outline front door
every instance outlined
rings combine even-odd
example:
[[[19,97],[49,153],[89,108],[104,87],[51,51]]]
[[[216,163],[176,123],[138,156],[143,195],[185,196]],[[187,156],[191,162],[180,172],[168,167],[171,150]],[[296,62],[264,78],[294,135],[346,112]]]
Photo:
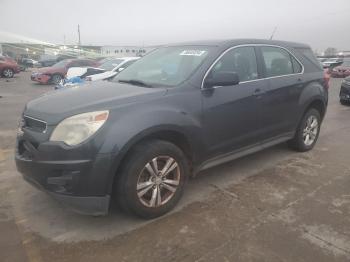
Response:
[[[259,142],[259,132],[260,126],[258,116],[261,104],[260,94],[268,85],[268,81],[264,80],[258,80],[258,76],[259,78],[256,56],[254,47],[250,46],[234,48],[226,52],[216,63],[206,77],[211,78],[216,72],[234,72],[238,74],[240,82],[238,85],[230,86],[224,86],[202,89],[203,119],[203,131],[209,155],[214,156],[231,152],[247,146],[255,144]]]

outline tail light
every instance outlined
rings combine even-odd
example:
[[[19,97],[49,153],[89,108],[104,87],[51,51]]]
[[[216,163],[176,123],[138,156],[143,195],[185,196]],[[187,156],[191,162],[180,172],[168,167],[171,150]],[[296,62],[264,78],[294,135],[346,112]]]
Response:
[[[329,88],[330,75],[327,70],[325,70],[324,73],[324,84],[326,89],[330,89]]]

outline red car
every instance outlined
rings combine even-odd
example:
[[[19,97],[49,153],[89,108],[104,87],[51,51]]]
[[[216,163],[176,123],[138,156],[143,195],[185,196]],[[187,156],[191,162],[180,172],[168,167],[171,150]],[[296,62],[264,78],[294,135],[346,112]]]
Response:
[[[344,60],[342,64],[330,70],[331,76],[334,77],[345,77],[350,76],[350,60]]]
[[[11,78],[13,77],[15,73],[19,73],[20,72],[20,68],[16,61],[8,57],[0,56],[0,75],[7,78]]]
[[[67,73],[68,69],[72,67],[96,67],[100,64],[99,63],[95,61],[86,59],[66,59],[57,63],[50,67],[41,68],[37,71],[32,73],[31,78],[31,80],[41,83],[46,84],[50,83],[57,84],[64,78]]]

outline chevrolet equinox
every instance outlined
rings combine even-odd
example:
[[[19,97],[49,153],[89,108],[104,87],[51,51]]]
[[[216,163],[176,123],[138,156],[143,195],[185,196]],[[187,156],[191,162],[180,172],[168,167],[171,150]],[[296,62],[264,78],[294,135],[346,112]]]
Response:
[[[55,91],[28,102],[24,109],[18,132],[16,150],[16,164],[24,179],[75,210],[84,214],[101,215],[107,213],[111,202],[117,202],[125,210],[145,218],[153,218],[164,214],[173,208],[182,196],[187,177],[200,171],[286,141],[291,148],[303,152],[313,148],[318,138],[321,124],[326,111],[328,98],[328,82],[324,79],[323,71],[309,46],[297,43],[267,40],[239,40],[198,42],[164,46],[153,51],[118,74],[113,80],[90,83],[80,87]]]

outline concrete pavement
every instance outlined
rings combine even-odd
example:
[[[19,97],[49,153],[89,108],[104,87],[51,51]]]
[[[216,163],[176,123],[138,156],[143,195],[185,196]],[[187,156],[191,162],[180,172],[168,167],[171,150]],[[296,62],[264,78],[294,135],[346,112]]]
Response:
[[[23,181],[15,169],[13,159],[13,147],[17,120],[26,101],[53,88],[39,85],[30,82],[28,73],[22,73],[10,82],[0,79],[0,139],[0,254],[7,261],[270,261],[350,261],[350,168],[348,159],[350,154],[350,107],[341,106],[337,100],[341,79],[331,79],[330,103],[318,143],[313,151],[306,153],[298,153],[291,151],[283,144],[258,153],[203,172],[189,182],[183,199],[174,212],[164,217],[151,221],[146,221],[120,213],[116,208],[111,209],[111,214],[105,217],[87,217],[73,213],[43,193],[38,191]]]

